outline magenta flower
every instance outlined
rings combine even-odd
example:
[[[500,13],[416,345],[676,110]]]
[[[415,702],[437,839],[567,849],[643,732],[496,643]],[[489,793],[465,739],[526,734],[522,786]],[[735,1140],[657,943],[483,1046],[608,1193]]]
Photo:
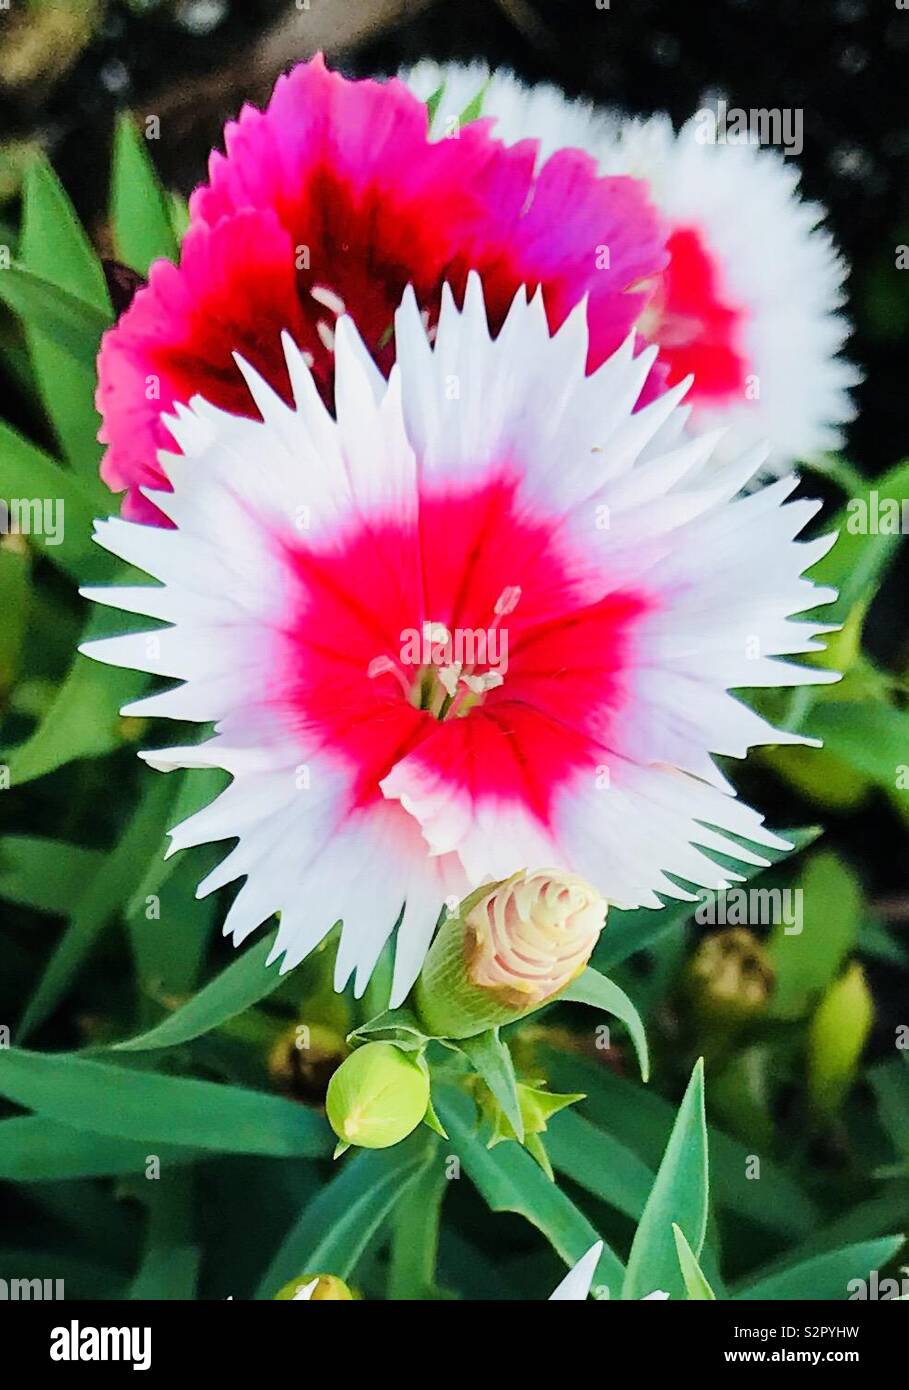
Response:
[[[593,159],[579,150],[562,150],[539,168],[533,140],[508,148],[491,136],[489,121],[471,123],[450,140],[429,141],[425,106],[401,82],[347,81],[317,58],[279,80],[265,112],[247,106],[225,130],[226,155],[212,153],[209,184],[196,190],[179,266],[160,261],[122,319],[104,338],[99,363],[100,439],[108,445],[101,474],[113,490],[127,490],[124,515],[165,525],[161,511],[141,495],[142,486],[167,487],[157,450],[173,446],[161,416],[197,394],[232,413],[256,417],[255,407],[232,358],[239,352],[288,403],[293,399],[280,336],[286,330],[299,347],[326,402],[332,399],[335,323],[344,312],[352,317],[365,344],[386,375],[394,359],[393,316],[409,284],[430,332],[437,324],[444,282],[461,304],[469,269],[479,272],[493,332],[498,332],[518,287],[542,288],[549,327],[554,331],[585,295],[589,297],[590,371],[621,344],[645,307],[665,259],[661,229],[643,183],[628,177],[598,177]]]

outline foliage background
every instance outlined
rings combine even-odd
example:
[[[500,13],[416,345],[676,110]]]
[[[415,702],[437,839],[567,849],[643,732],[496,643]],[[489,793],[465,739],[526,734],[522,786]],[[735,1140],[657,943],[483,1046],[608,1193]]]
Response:
[[[842,540],[824,565],[841,586],[843,685],[772,713],[825,735],[825,752],[757,755],[734,777],[776,827],[824,827],[763,883],[803,889],[806,929],[800,938],[756,927],[746,952],[704,953],[704,931],[679,914],[613,914],[596,963],[622,983],[645,1017],[656,1064],[644,1089],[620,1027],[608,1053],[597,1048],[589,1014],[552,1009],[510,1039],[522,1070],[589,1099],[553,1120],[547,1139],[559,1190],[510,1144],[488,1153],[473,1136],[467,1101],[452,1093],[446,1122],[469,1181],[442,1183],[436,1142],[423,1138],[333,1167],[318,1106],[345,1032],[368,1013],[329,992],[327,952],[277,987],[258,944],[238,958],[217,937],[225,900],[193,901],[207,851],[161,863],[164,830],[216,789],[213,778],[161,778],[137,764],[135,746],[154,732],[116,714],[141,680],[72,658],[88,615],[74,587],[105,572],[88,540],[90,516],[111,509],[96,470],[90,363],[75,363],[22,305],[0,313],[0,494],[67,496],[67,545],[57,554],[7,539],[0,546],[0,756],[13,782],[0,796],[0,1020],[38,1059],[0,1048],[0,1275],[65,1277],[71,1296],[217,1297],[266,1294],[307,1267],[347,1274],[370,1296],[540,1297],[558,1280],[562,1259],[578,1258],[594,1227],[624,1259],[695,1058],[705,1054],[713,1204],[704,1264],[720,1292],[844,1298],[847,1280],[900,1255],[873,1242],[909,1228],[909,1070],[895,1040],[906,1024],[909,794],[897,774],[909,762],[907,556],[881,536]],[[852,355],[867,373],[842,459],[807,477],[803,489],[828,499],[827,519],[887,469],[889,495],[907,495],[905,377],[909,273],[895,269],[896,247],[909,241],[906,168],[909,136],[900,82],[909,40],[909,15],[888,4],[723,0],[691,7],[660,0],[615,0],[609,12],[563,0],[353,5],[313,0],[309,16],[278,3],[14,2],[0,20],[0,242],[105,317],[107,291],[41,153],[48,155],[97,248],[145,271],[150,253],[172,253],[181,207],[159,193],[126,126],[113,142],[117,109],[162,115],[162,140],[151,150],[166,187],[188,193],[224,120],[245,97],[264,98],[276,71],[319,39],[349,72],[392,71],[423,56],[481,58],[639,113],[665,108],[680,121],[713,93],[743,107],[801,107],[805,122],[804,190],[829,206],[831,226],[851,265]],[[110,1052],[109,1045],[176,1018],[160,1047]],[[304,1065],[291,1041],[301,1020],[314,1035]],[[742,1009],[743,985],[758,980],[758,1006]],[[145,1180],[149,1154],[161,1157],[161,1181]],[[763,1161],[759,1182],[742,1177],[752,1154]],[[145,918],[148,896],[161,898],[160,921]]]

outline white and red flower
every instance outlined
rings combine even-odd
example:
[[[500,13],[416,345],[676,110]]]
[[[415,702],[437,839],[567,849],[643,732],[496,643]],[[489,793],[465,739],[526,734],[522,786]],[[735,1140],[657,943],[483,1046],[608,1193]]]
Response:
[[[508,72],[490,73],[483,63],[441,66],[426,62],[401,75],[423,99],[443,88],[434,113],[433,134],[442,144],[454,118],[482,91],[482,116],[492,118],[494,134],[509,145],[535,138],[543,157],[574,146],[592,153],[602,174],[624,174],[645,180],[666,224],[668,262],[636,326],[645,340],[659,346],[659,357],[670,386],[691,373],[695,378],[688,400],[701,427],[732,426],[734,431],[717,455],[728,458],[736,449],[765,440],[769,443],[768,470],[778,474],[794,462],[809,459],[842,443],[841,425],[856,413],[848,390],[860,380],[857,370],[839,354],[849,334],[849,322],[842,313],[846,268],[823,224],[825,209],[800,197],[798,168],[775,151],[744,143],[704,143],[704,124],[693,118],[676,133],[667,115],[637,121],[569,99],[549,83],[528,87]]]
[[[91,590],[100,602],[163,620],[168,628],[89,643],[87,653],[99,660],[176,678],[183,683],[127,707],[130,713],[217,724],[208,743],[143,754],[155,768],[220,766],[235,778],[219,799],[172,831],[173,849],[237,836],[239,843],[200,887],[200,894],[246,876],[223,928],[239,942],[272,914],[281,913],[275,953],[291,968],[343,919],[336,978],[362,990],[399,916],[393,999],[402,1000],[417,975],[444,901],[528,865],[555,863],[588,879],[616,906],[661,905],[657,894],[691,897],[669,874],[700,887],[727,884],[731,877],[705,850],[762,863],[739,839],[784,848],[718,773],[710,753],[742,757],[751,744],[802,741],[772,728],[731,694],[729,688],[828,681],[832,673],[775,659],[817,648],[817,627],[790,618],[832,597],[800,577],[832,540],[794,541],[819,504],[786,501],[796,477],[736,498],[764,456],[756,450],[718,473],[709,465],[717,437],[684,437],[683,384],[635,411],[655,348],[634,358],[632,339],[589,376],[589,326],[581,304],[552,337],[542,295],[518,294],[496,337],[491,337],[479,277],[469,276],[462,311],[444,289],[436,333],[428,336],[417,297],[408,290],[395,319],[397,362],[386,381],[348,316],[336,323],[333,415],[299,347],[283,340],[292,404],[241,363],[261,420],[232,415],[197,397],[169,424],[183,453],[160,454],[159,467],[169,488],[148,494],[175,530],[110,519],[96,528],[100,545],[161,581],[159,586]],[[508,632],[507,671],[481,657],[410,665],[401,640],[410,631],[482,634]]]
[[[104,419],[99,438],[108,445],[101,473],[113,491],[127,490],[124,515],[162,524],[163,516],[143,495],[142,488],[166,483],[157,462],[158,449],[172,447],[162,416],[197,393],[226,410],[251,417],[256,411],[231,355],[238,351],[288,403],[292,393],[281,344],[281,331],[288,332],[308,362],[325,401],[331,402],[335,327],[338,316],[349,312],[370,352],[386,374],[394,359],[393,316],[406,286],[412,286],[427,325],[435,326],[444,282],[460,303],[470,268],[482,275],[491,323],[498,330],[519,286],[542,287],[549,325],[555,329],[586,295],[589,301],[591,369],[620,345],[643,310],[665,257],[662,232],[643,183],[624,177],[598,177],[590,155],[566,149],[538,169],[532,141],[509,149],[490,135],[489,122],[474,123],[454,141],[430,142],[425,107],[401,82],[347,81],[317,58],[279,79],[266,111],[247,106],[225,130],[226,155],[212,153],[209,183],[195,191],[179,267],[160,260],[118,324],[104,338],[99,361],[98,409]]]

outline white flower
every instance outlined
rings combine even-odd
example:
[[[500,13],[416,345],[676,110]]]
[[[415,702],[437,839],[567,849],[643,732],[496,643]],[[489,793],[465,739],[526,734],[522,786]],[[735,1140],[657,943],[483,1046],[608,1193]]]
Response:
[[[799,197],[797,166],[775,150],[744,143],[702,143],[704,123],[693,117],[676,134],[667,115],[639,120],[596,109],[587,101],[572,101],[550,84],[528,87],[507,71],[490,74],[486,66],[422,63],[402,75],[423,98],[445,83],[432,128],[437,137],[446,134],[443,118],[457,104],[460,110],[482,89],[482,115],[495,119],[494,131],[507,145],[529,137],[541,140],[540,159],[563,147],[578,147],[594,155],[603,174],[625,174],[648,181],[655,204],[665,218],[671,259],[661,292],[645,311],[639,328],[645,338],[660,345],[660,358],[672,383],[693,371],[696,379],[689,397],[696,423],[705,428],[732,425],[734,432],[717,450],[718,461],[759,440],[770,442],[767,471],[778,475],[793,462],[809,459],[842,444],[841,426],[856,413],[849,391],[861,376],[839,353],[851,329],[842,312],[846,268],[824,226],[825,209]]]
[[[326,410],[301,352],[284,342],[295,407],[288,407],[249,367],[242,367],[262,420],[234,417],[196,398],[170,424],[182,453],[159,455],[173,491],[147,492],[174,529],[110,519],[97,524],[97,542],[161,584],[89,590],[95,600],[171,625],[87,644],[91,657],[182,682],[125,707],[132,714],[216,724],[207,742],[142,754],[156,768],[221,766],[234,781],[213,803],[172,830],[171,852],[211,841],[238,840],[198,895],[245,877],[223,927],[239,943],[275,912],[281,916],[273,955],[289,970],[343,920],[335,983],[363,989],[399,915],[393,1000],[402,1001],[420,968],[444,901],[530,865],[554,864],[588,878],[611,904],[661,906],[657,893],[693,898],[667,874],[697,886],[727,886],[731,878],[704,850],[762,864],[738,839],[785,848],[719,774],[710,753],[742,757],[751,744],[804,741],[777,731],[728,692],[729,688],[828,681],[832,673],[778,661],[778,655],[816,650],[818,626],[789,620],[832,596],[799,577],[832,540],[793,541],[819,504],[783,501],[798,483],[793,476],[745,498],[735,497],[764,457],[755,450],[718,474],[709,467],[716,436],[682,437],[684,384],[633,411],[655,350],[633,357],[631,340],[589,377],[583,305],[550,337],[541,297],[518,295],[496,340],[490,340],[479,279],[471,275],[462,312],[446,291],[433,346],[409,291],[395,319],[397,363],[385,382],[346,316],[336,323],[336,416]],[[409,665],[401,638],[441,623],[464,657],[453,696],[431,660]],[[465,682],[498,664],[508,636],[501,682]]]

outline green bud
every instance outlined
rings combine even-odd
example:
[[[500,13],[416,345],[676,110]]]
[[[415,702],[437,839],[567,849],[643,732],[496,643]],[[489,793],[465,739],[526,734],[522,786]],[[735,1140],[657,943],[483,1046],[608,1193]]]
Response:
[[[824,1118],[835,1114],[856,1076],[860,1058],[870,1031],[873,1019],[873,1003],[861,965],[854,961],[839,979],[831,985],[823,997],[811,1021],[808,1038],[808,1090],[814,1112]]]
[[[345,1146],[352,1145],[374,1149],[386,1148],[398,1143],[414,1130],[426,1115],[430,1097],[429,1075],[426,1067],[392,1043],[375,1041],[356,1049],[334,1073],[329,1083],[326,1099],[326,1112],[333,1130]]]
[[[524,1016],[554,999],[585,968],[605,922],[608,905],[595,889],[578,876],[554,870],[520,871],[509,879],[477,889],[462,902],[458,910],[444,922],[430,948],[414,992],[414,1006],[420,1024],[429,1035],[463,1040]]]
[[[289,1281],[275,1296],[274,1301],[291,1301],[298,1298],[302,1301],[353,1301],[353,1294],[345,1283],[334,1275],[308,1273]],[[309,1286],[315,1282],[315,1287],[309,1290]]]

